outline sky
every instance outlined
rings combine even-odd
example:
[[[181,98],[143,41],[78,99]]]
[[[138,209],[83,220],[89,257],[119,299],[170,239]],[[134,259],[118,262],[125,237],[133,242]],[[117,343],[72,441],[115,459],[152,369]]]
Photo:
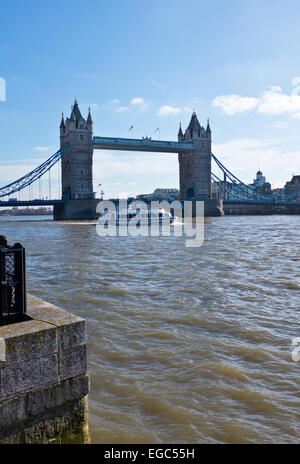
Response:
[[[260,168],[273,188],[282,187],[294,174],[300,174],[300,63],[299,54],[300,32],[299,24],[300,10],[299,0],[143,0],[62,0],[16,0],[0,3],[0,186],[4,186],[33,169],[59,149],[59,127],[62,111],[68,117],[76,95],[82,114],[86,116],[90,105],[94,122],[94,136],[139,137],[146,136],[176,141],[179,123],[186,129],[194,108],[203,126],[209,117],[213,140],[213,153],[233,172],[246,183],[251,183]],[[106,198],[152,192],[155,188],[178,187],[178,160],[176,154],[162,154],[94,151],[94,188],[101,182]],[[55,167],[52,174],[51,195],[57,198],[59,173]],[[46,179],[42,185],[43,196],[47,196],[48,188]]]

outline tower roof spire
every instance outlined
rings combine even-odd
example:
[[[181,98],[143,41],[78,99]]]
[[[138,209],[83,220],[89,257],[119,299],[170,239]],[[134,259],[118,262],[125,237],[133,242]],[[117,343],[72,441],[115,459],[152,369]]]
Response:
[[[207,126],[206,131],[207,133],[211,133],[211,130],[209,122],[209,117],[207,120]]]
[[[194,131],[199,131],[201,130],[201,126],[198,120],[195,110],[194,110],[192,114],[191,120],[188,127],[188,131],[189,129],[191,133]]]
[[[79,109],[77,98],[76,96],[75,98],[74,105],[73,109],[74,107],[74,112],[76,121],[82,120],[83,118]]]
[[[75,111],[74,110],[74,106],[72,106],[71,110],[70,121],[76,121]]]
[[[179,125],[180,127],[179,126],[178,138],[183,138],[183,133],[181,125],[181,121]]]
[[[62,118],[60,126],[61,129],[65,129],[64,112],[63,114],[62,112]]]
[[[91,111],[90,110],[91,110],[89,106],[89,110],[87,121],[88,124],[92,124],[93,122],[91,115]]]

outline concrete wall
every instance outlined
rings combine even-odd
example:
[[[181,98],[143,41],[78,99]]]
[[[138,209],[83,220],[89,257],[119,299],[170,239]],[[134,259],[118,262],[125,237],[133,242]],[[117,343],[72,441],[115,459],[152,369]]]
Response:
[[[47,443],[51,442],[64,443],[89,443],[88,426],[88,414],[87,397],[89,389],[89,380],[87,374],[85,320],[30,295],[28,295],[28,316],[32,319],[27,321],[0,327],[0,339],[4,340],[5,348],[5,360],[0,361],[0,444]]]
[[[210,199],[206,199],[208,200],[203,200],[204,202],[204,217],[217,217],[224,216],[223,204],[223,200]],[[197,216],[196,204],[197,202],[196,200],[192,200],[192,216],[195,217]],[[181,203],[184,205],[184,202]]]

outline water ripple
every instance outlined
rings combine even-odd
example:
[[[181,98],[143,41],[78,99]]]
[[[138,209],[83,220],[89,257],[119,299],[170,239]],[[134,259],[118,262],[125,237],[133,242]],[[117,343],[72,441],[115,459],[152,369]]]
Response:
[[[30,291],[87,319],[89,372],[91,377],[90,410],[90,425],[93,443],[196,443],[297,443],[300,422],[299,365],[291,360],[291,338],[300,336],[299,321],[300,260],[299,256],[300,218],[296,216],[249,217],[210,218],[206,220],[205,245],[199,249],[184,248],[184,238],[99,238],[88,222],[51,223],[1,222],[1,232],[14,242],[19,241],[26,245],[28,258],[28,286]]]

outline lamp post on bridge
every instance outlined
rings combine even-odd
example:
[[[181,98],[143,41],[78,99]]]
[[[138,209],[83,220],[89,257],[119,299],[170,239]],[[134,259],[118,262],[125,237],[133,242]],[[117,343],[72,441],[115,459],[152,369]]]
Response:
[[[100,192],[101,198],[101,200],[103,200],[104,192],[102,188]],[[98,184],[99,189],[102,185],[103,184]]]

